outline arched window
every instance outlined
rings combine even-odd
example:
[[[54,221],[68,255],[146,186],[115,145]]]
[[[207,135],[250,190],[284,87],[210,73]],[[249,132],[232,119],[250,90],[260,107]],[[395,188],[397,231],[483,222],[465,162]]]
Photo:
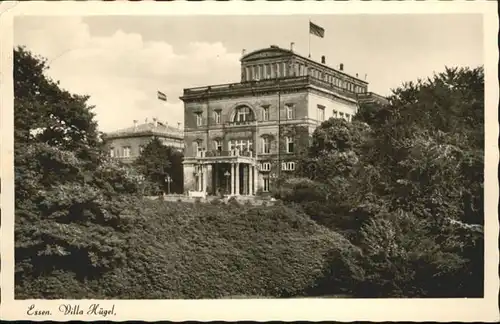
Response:
[[[222,141],[219,139],[215,139],[214,142],[214,149],[217,151],[222,151]]]
[[[253,113],[251,109],[249,107],[245,106],[241,106],[241,107],[236,108],[233,121],[236,122],[240,122],[253,121],[254,119]]]

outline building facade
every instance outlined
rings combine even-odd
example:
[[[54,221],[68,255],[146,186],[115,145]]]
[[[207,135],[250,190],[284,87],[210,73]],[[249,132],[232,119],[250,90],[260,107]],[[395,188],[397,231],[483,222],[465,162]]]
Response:
[[[241,59],[241,82],[185,89],[183,94],[185,127],[184,134],[184,189],[192,191],[202,191],[212,195],[221,192],[231,195],[254,195],[270,191],[274,179],[294,173],[297,155],[308,147],[311,134],[318,125],[331,117],[343,118],[350,121],[357,112],[360,96],[365,100],[384,100],[379,96],[369,94],[367,82],[344,73],[342,64],[339,70],[327,66],[324,59],[319,63],[297,54],[291,50],[273,46],[244,55]]]
[[[182,129],[170,126],[165,123],[160,122],[154,117],[151,122],[146,121],[140,125],[135,119],[133,126],[123,129],[105,134],[104,139],[107,149],[109,150],[110,156],[127,163],[133,162],[140,154],[145,146],[156,136],[164,145],[173,147],[182,151],[184,148],[184,134]]]

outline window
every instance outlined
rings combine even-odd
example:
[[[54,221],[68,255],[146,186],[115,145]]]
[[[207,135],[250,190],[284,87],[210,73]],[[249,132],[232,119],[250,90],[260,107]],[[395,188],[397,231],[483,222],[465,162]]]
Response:
[[[203,119],[202,117],[202,113],[200,112],[201,113],[196,113],[196,122],[197,126],[202,126]]]
[[[269,106],[268,108],[267,106],[262,108],[262,120],[264,121],[268,121],[269,119]]]
[[[253,149],[253,141],[251,140],[231,140],[229,143],[229,149],[231,150],[238,149],[240,152],[249,151]]]
[[[111,147],[110,150],[110,157],[114,157],[115,155],[114,147]]]
[[[294,139],[291,137],[286,137],[286,145],[287,153],[293,153],[294,151]]]
[[[222,141],[220,140],[215,140],[214,142],[215,150],[220,152],[221,150],[222,152]]]
[[[253,114],[250,108],[245,106],[241,107],[238,107],[236,110],[233,121],[235,122],[239,122],[252,121],[253,119]]]
[[[128,158],[126,157],[130,157],[130,151],[131,151],[129,146],[124,146],[123,149],[123,157]]]
[[[221,112],[219,111],[214,111],[214,118],[215,124],[220,124],[221,122]]]
[[[269,162],[265,162],[261,164],[261,166],[260,170],[263,171],[270,171],[271,167],[271,164]]]
[[[294,119],[294,110],[292,105],[286,105],[286,111],[287,119]]]
[[[320,121],[324,121],[325,119],[325,107],[320,105],[318,105],[317,108],[317,120]]]
[[[340,118],[344,119],[344,113],[342,112],[339,113]]]
[[[338,118],[338,112],[335,110],[333,110],[333,118]]]
[[[193,149],[194,155],[199,155],[199,153],[204,151],[204,149],[202,145],[203,144],[202,140],[196,140],[198,141],[194,141],[192,145]]]
[[[352,117],[348,114],[345,114],[347,122],[348,121],[350,121],[350,117]]]
[[[270,179],[268,177],[264,177],[263,180],[263,192],[269,192],[270,186]]]
[[[270,145],[271,147],[270,138],[268,137],[263,137],[262,140],[262,153],[267,154],[271,153],[270,152]]]
[[[283,162],[282,165],[282,170],[287,171],[294,171],[295,169],[295,162]]]

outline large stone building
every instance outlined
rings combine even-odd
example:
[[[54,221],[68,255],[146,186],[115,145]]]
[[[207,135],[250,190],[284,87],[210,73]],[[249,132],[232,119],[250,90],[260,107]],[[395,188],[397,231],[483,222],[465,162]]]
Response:
[[[283,177],[294,172],[297,153],[309,145],[310,136],[316,127],[325,120],[334,117],[350,120],[356,114],[360,100],[384,100],[383,97],[368,92],[367,82],[344,72],[342,64],[338,70],[326,65],[324,56],[319,63],[287,49],[272,46],[241,56],[241,82],[185,89],[183,94],[185,127],[184,134],[185,147],[184,156],[184,189],[192,191],[200,191],[210,194],[222,192],[232,195],[252,195],[270,191],[274,178]]]
[[[104,139],[111,156],[127,163],[135,160],[140,154],[143,148],[155,137],[161,140],[164,145],[174,147],[180,150],[184,149],[183,131],[178,127],[173,127],[159,121],[154,117],[151,122],[146,121],[142,124],[138,124],[138,120],[134,120],[133,126],[105,134]]]

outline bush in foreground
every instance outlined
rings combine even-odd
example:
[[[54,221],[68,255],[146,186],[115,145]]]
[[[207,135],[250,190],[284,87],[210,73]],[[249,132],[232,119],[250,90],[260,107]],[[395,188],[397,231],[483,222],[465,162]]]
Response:
[[[122,248],[125,261],[124,265],[108,272],[100,280],[78,279],[67,272],[56,276],[49,274],[43,279],[29,278],[23,287],[32,286],[31,295],[47,298],[166,298],[229,298],[235,296],[285,297],[303,296],[320,284],[327,273],[331,272],[332,257],[335,259],[335,269],[339,275],[331,290],[341,292],[353,271],[350,263],[357,250],[341,236],[313,222],[305,215],[283,206],[266,207],[179,203],[155,201],[144,201],[140,207],[142,213],[134,222],[134,227]]]

